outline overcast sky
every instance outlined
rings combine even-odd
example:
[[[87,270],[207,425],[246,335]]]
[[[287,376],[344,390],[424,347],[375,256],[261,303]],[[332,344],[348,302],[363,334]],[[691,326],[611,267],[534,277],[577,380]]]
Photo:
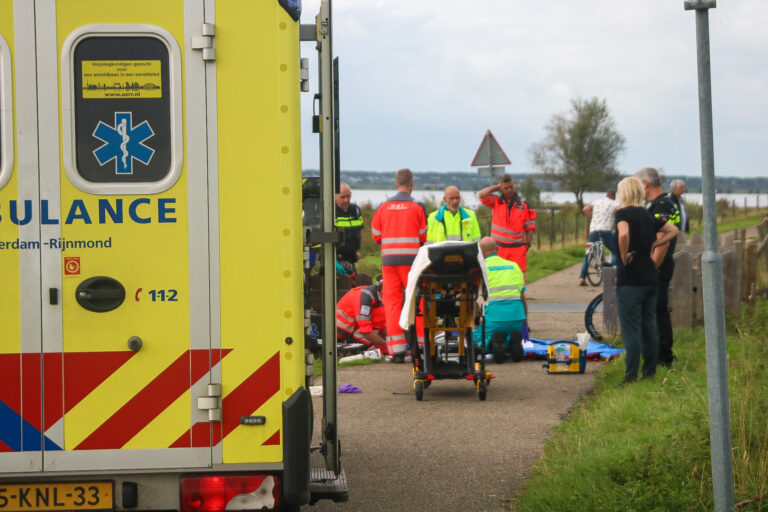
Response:
[[[334,28],[334,54],[340,58],[341,160],[343,170],[393,171],[403,166],[418,171],[476,171],[469,166],[486,129],[490,129],[511,159],[510,173],[534,171],[527,149],[543,138],[545,126],[553,114],[567,111],[573,97],[605,99],[627,144],[618,169],[629,174],[645,166],[662,167],[667,174],[700,175],[695,27],[695,12],[683,10],[683,0],[620,1],[616,0],[333,0]],[[709,10],[710,23],[716,175],[768,176],[768,2],[764,0],[720,0],[716,9]],[[311,95],[304,93],[303,167],[318,168],[317,136],[310,129]],[[312,44],[302,43],[302,56],[310,58],[311,89],[317,90],[316,55]],[[303,0],[302,23],[314,23],[320,0]]]

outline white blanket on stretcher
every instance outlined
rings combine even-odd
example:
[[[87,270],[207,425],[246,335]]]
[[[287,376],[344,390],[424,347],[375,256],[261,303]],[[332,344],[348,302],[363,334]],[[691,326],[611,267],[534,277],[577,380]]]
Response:
[[[446,241],[422,246],[419,250],[416,256],[409,272],[405,295],[405,299],[399,320],[399,324],[402,329],[407,330],[414,322],[416,307],[415,301],[416,297],[416,291],[419,279],[423,271],[430,267],[431,263],[428,252],[429,248],[462,244],[466,244],[466,242],[456,241]],[[478,245],[478,252],[477,257],[479,265],[481,269],[486,290],[488,289],[488,281],[487,270],[483,256]],[[479,290],[477,302],[482,305],[487,302],[483,296],[482,290]]]

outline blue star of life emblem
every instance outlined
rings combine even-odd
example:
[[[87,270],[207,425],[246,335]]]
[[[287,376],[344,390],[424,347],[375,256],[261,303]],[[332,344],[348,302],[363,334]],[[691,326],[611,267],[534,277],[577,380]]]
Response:
[[[137,126],[133,126],[132,119],[132,112],[114,112],[114,128],[100,120],[92,135],[105,143],[102,146],[92,152],[101,166],[115,159],[115,174],[133,174],[133,159],[137,160],[145,165],[149,164],[155,150],[142,143],[155,134],[146,120]]]

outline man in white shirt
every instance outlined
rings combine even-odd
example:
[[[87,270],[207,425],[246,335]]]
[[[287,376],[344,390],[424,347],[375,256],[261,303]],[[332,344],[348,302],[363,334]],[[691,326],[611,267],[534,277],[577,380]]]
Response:
[[[605,197],[594,201],[583,208],[584,214],[591,220],[590,225],[589,242],[594,242],[598,240],[602,240],[603,244],[611,253],[611,266],[616,265],[616,258],[618,251],[615,230],[615,211],[619,207],[619,203],[615,199],[616,195],[615,190],[608,190]],[[586,279],[588,263],[586,255],[581,269],[579,286],[587,286]]]

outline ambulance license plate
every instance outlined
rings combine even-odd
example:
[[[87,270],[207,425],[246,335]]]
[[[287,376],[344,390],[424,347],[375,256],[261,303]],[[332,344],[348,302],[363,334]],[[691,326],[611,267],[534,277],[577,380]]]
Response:
[[[109,511],[113,510],[113,482],[107,481],[95,482],[38,483],[32,484],[0,484],[0,512],[53,511],[102,510]]]

